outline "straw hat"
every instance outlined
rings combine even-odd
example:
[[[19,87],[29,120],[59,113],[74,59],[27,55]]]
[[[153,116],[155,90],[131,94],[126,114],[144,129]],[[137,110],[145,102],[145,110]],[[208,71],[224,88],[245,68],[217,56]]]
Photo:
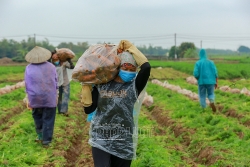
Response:
[[[35,46],[31,51],[26,54],[25,58],[27,62],[34,63],[39,63],[46,62],[51,56],[51,52],[48,50],[44,48],[37,46]]]

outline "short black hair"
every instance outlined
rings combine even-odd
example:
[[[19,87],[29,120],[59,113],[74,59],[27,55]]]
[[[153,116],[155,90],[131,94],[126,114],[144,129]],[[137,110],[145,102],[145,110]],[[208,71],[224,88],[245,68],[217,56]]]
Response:
[[[56,52],[56,50],[52,50],[54,51],[51,51],[51,55],[55,54]]]

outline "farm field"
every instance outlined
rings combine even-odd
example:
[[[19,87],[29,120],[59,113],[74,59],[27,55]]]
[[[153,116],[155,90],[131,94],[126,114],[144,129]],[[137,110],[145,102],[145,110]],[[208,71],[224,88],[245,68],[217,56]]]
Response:
[[[137,154],[137,159],[133,160],[132,167],[243,167],[250,166],[250,96],[240,93],[236,93],[226,92],[219,89],[215,90],[216,98],[216,104],[218,111],[214,114],[209,107],[202,111],[197,100],[194,100],[188,96],[180,93],[179,91],[169,89],[165,84],[170,84],[197,94],[197,85],[188,83],[185,79],[192,75],[194,62],[178,62],[150,61],[152,66],[151,75],[146,90],[149,95],[153,96],[154,102],[151,107],[142,106],[139,119],[139,125],[140,129],[139,134]],[[81,85],[76,82],[71,82],[71,94],[69,108],[69,117],[62,116],[57,114],[54,133],[54,138],[51,147],[47,149],[42,148],[38,143],[34,142],[36,135],[34,127],[34,123],[31,114],[31,110],[27,110],[23,100],[25,93],[23,86],[8,93],[0,95],[0,128],[1,132],[0,137],[0,166],[6,167],[10,166],[23,167],[29,166],[46,167],[54,166],[59,167],[93,167],[91,149],[88,143],[88,136],[89,124],[86,119],[80,100]],[[250,90],[250,70],[248,70],[248,64],[242,58],[237,64],[233,63],[216,63],[219,75],[219,87],[227,85],[231,88],[246,89]],[[0,89],[8,85],[13,85],[18,82],[23,81],[25,66],[0,66]]]

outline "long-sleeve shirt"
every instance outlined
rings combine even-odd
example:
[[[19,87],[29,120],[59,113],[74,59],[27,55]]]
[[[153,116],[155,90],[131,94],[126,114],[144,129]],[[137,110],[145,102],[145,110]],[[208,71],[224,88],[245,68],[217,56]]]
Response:
[[[53,107],[56,107],[57,93],[57,75],[55,66],[48,62],[43,62],[45,63],[35,64],[28,64],[25,70],[25,80],[26,92],[28,96],[29,103],[31,108]]]

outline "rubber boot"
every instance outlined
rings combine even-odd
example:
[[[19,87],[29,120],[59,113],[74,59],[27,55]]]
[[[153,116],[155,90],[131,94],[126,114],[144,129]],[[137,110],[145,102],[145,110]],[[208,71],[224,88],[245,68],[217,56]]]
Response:
[[[42,142],[42,133],[37,133],[37,138],[34,140],[37,142]]]
[[[213,112],[216,112],[216,108],[214,103],[210,103],[210,107],[211,107]]]

